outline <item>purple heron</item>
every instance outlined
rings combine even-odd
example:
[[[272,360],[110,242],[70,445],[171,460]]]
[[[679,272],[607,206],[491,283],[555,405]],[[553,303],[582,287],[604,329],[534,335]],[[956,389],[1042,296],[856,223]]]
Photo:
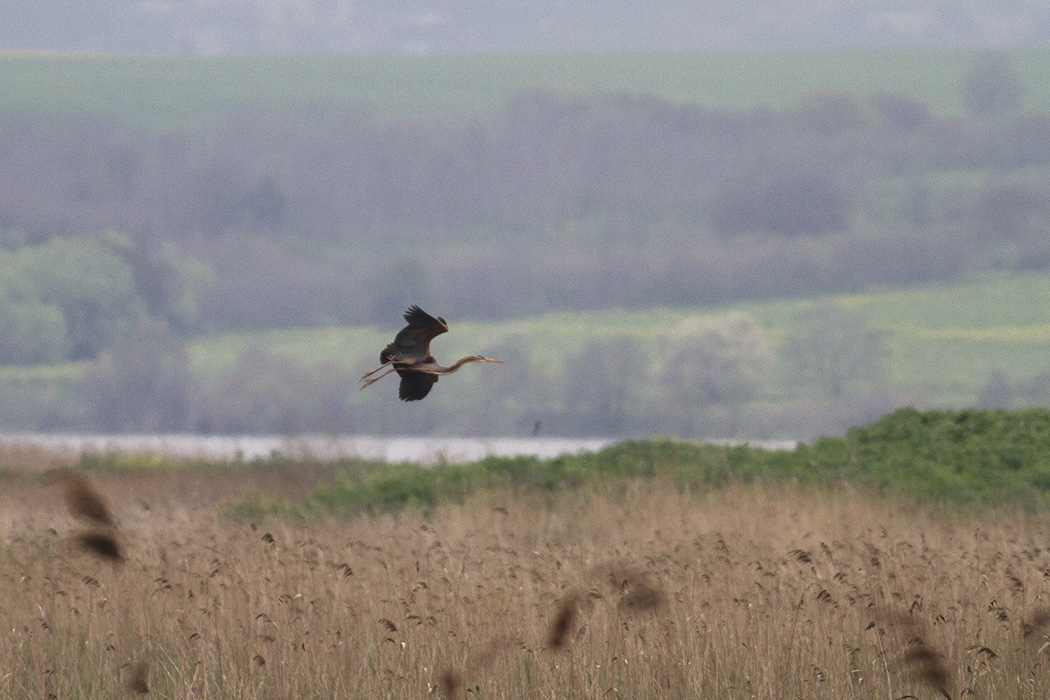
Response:
[[[413,401],[423,399],[442,375],[452,374],[465,364],[472,362],[484,362],[501,363],[501,361],[475,355],[464,357],[447,367],[438,364],[429,349],[430,341],[437,336],[448,331],[448,325],[442,317],[434,318],[414,304],[403,315],[408,325],[398,332],[394,340],[380,354],[381,366],[362,375],[362,389],[395,371],[400,377],[399,398],[403,401]],[[375,377],[370,376],[387,367],[386,372]]]

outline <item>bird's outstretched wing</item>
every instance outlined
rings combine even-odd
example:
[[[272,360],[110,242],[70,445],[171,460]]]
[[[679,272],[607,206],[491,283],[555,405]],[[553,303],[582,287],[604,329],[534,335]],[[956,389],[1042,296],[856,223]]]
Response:
[[[438,375],[423,372],[411,371],[397,371],[401,378],[399,389],[399,398],[403,401],[414,401],[423,399],[429,392],[433,386],[438,380]]]
[[[404,318],[408,325],[398,332],[393,342],[384,349],[380,356],[380,361],[384,363],[396,358],[400,360],[423,359],[429,354],[429,343],[434,337],[448,331],[448,326],[443,318],[435,318],[424,311],[417,305],[413,305],[404,313]]]

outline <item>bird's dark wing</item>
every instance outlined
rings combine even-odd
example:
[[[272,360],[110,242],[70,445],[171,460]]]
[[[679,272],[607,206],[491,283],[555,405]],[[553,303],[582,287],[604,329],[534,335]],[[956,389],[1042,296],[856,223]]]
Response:
[[[422,399],[427,395],[433,386],[438,380],[438,375],[422,372],[398,370],[398,373],[401,377],[399,389],[399,398],[403,401],[414,401]]]
[[[384,363],[396,357],[400,359],[421,359],[429,355],[429,343],[434,337],[448,331],[448,327],[442,318],[435,318],[428,314],[417,306],[413,305],[404,313],[404,318],[408,325],[398,332],[393,342],[384,349],[380,356],[380,361]]]
[[[404,314],[404,318],[408,325],[401,331],[395,339],[395,344],[402,335],[409,335],[415,340],[426,345],[436,336],[448,331],[447,323],[441,318],[435,318],[424,311],[416,305],[412,305]]]

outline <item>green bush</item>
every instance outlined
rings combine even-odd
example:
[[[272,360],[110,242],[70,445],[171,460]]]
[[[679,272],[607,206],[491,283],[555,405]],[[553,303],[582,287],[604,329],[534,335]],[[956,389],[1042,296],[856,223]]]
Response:
[[[136,290],[131,268],[120,256],[110,250],[104,241],[87,238],[54,238],[46,244],[22,248],[12,255],[13,268],[9,278],[9,293],[14,298],[58,308],[65,322],[70,359],[93,358],[102,350],[118,340],[130,336],[146,316],[146,308]]]
[[[57,363],[65,360],[69,347],[65,321],[57,306],[35,302],[17,303],[0,292],[0,364],[23,365]]]
[[[412,464],[378,465],[367,473],[344,477],[333,486],[319,487],[306,498],[306,507],[343,513],[396,508],[411,504],[430,506],[442,500],[461,500],[477,490],[503,488],[549,491],[610,484],[637,479],[659,479],[686,489],[713,489],[732,482],[799,483],[822,485],[849,483],[923,499],[957,504],[1010,504],[1019,508],[1043,505],[1050,494],[1050,409],[1013,410],[920,411],[906,407],[865,426],[850,429],[844,437],[825,437],[791,450],[767,450],[746,445],[722,446],[661,438],[622,442],[597,452],[543,459],[526,456],[485,458],[474,463],[428,467]]]

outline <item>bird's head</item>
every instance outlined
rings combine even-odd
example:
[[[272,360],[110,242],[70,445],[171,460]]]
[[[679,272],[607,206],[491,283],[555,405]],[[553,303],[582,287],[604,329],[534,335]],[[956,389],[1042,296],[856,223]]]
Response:
[[[481,361],[493,363],[503,363],[503,361],[493,359],[484,357],[479,355],[471,356],[473,361]]]

